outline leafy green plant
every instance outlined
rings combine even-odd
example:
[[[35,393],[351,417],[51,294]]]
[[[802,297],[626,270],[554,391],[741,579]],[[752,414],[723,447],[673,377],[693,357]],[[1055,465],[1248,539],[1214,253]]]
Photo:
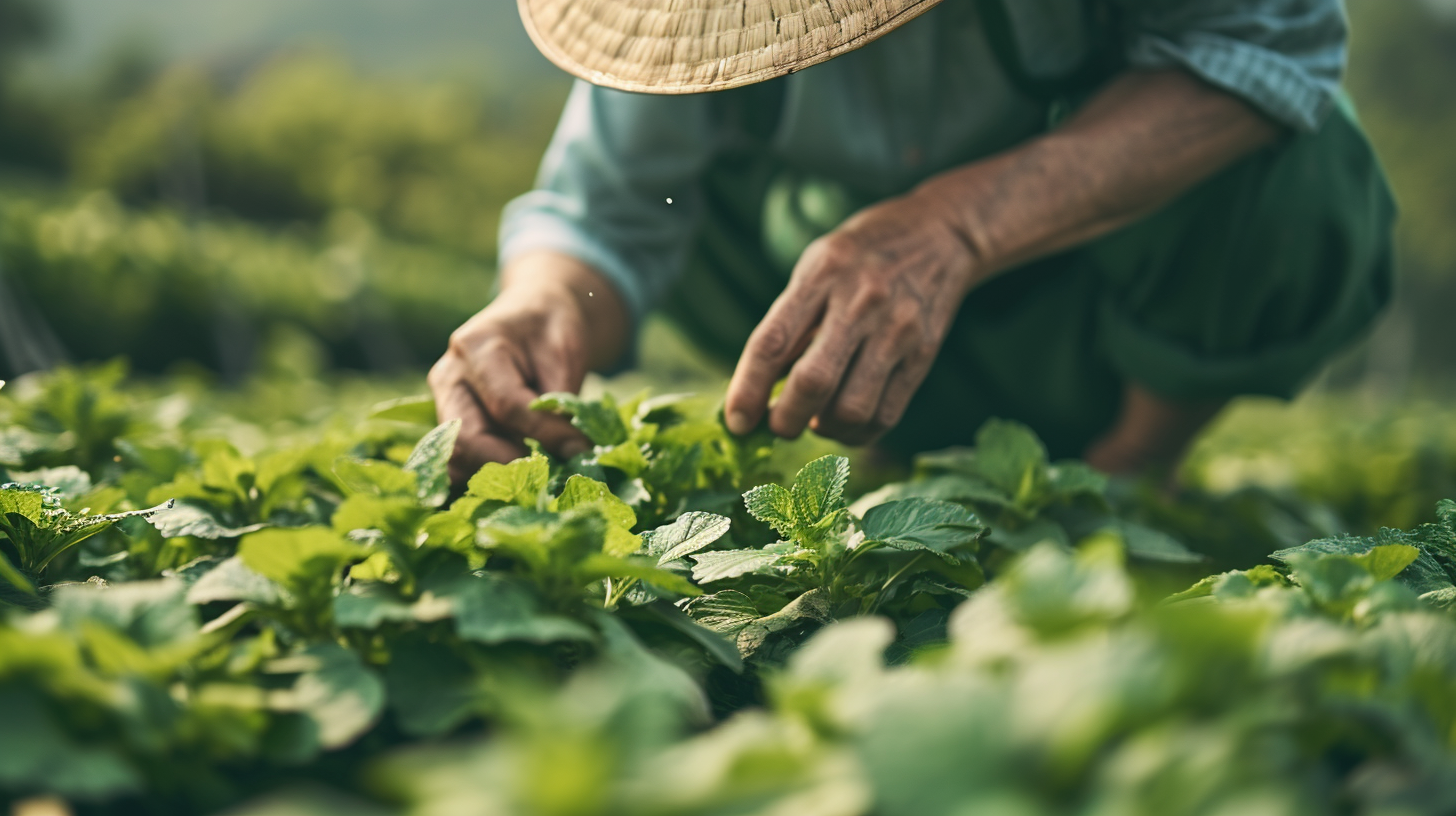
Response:
[[[862,498],[855,506],[861,511],[888,500],[915,497],[960,503],[972,509],[989,529],[985,541],[1001,553],[1018,553],[1046,540],[1065,548],[1097,536],[1111,536],[1122,542],[1130,554],[1143,560],[1168,564],[1195,564],[1204,559],[1167,535],[1123,517],[1108,503],[1108,478],[1080,462],[1050,462],[1045,447],[1032,431],[1018,423],[991,419],[978,431],[975,449],[954,449],[921,455],[917,460],[915,477],[907,483],[889,485]]]
[[[957,505],[926,499],[905,499],[872,507],[861,520],[847,510],[844,495],[849,476],[849,461],[842,456],[826,456],[808,463],[797,475],[790,489],[769,482],[743,494],[747,511],[778,533],[782,539],[765,547],[711,551],[694,554],[693,580],[719,590],[687,604],[688,613],[711,628],[734,637],[741,651],[752,657],[773,637],[844,616],[884,611],[906,615],[942,612],[982,583],[982,576],[973,552],[984,529],[972,513]]]

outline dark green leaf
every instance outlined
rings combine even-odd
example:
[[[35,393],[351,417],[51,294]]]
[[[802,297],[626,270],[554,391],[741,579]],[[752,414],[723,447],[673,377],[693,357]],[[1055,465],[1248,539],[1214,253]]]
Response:
[[[985,529],[970,511],[958,504],[920,499],[909,499],[886,503],[870,509],[863,519],[862,528],[867,540],[877,542],[896,549],[907,550],[927,550],[956,561],[951,551],[973,545]]]

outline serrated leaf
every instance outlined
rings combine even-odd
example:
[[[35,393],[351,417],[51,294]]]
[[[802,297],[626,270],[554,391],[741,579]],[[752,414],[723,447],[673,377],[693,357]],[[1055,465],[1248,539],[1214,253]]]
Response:
[[[824,625],[834,622],[827,595],[822,589],[815,588],[801,595],[777,612],[760,618],[747,625],[737,633],[737,643],[741,654],[745,657],[750,657],[762,647],[769,637],[807,620]]]
[[[549,460],[538,453],[506,464],[490,463],[482,467],[468,482],[466,495],[490,501],[497,501],[522,507],[534,509],[550,478]]]
[[[184,500],[177,502],[170,508],[159,511],[149,519],[163,538],[193,537],[210,540],[237,538],[270,527],[266,522],[238,527],[227,526],[219,522],[211,510],[197,504]]]
[[[850,464],[846,457],[830,455],[812,461],[803,467],[796,476],[792,490],[792,499],[796,519],[802,527],[814,526],[844,507],[843,495],[849,478]]]
[[[690,556],[696,563],[693,569],[693,580],[700,584],[739,577],[748,574],[765,572],[783,560],[783,554],[753,549],[708,552]]]
[[[643,534],[645,552],[656,557],[659,566],[703,550],[720,539],[731,528],[731,520],[723,516],[699,511],[685,513],[672,523],[647,532]]]
[[[769,483],[754,488],[745,493],[743,497],[748,512],[755,518],[768,524],[784,538],[791,538],[796,531],[797,519],[792,494],[780,485]]]
[[[454,419],[435,428],[425,435],[411,452],[404,465],[404,470],[415,475],[417,487],[417,496],[426,507],[437,507],[444,503],[449,493],[450,486],[448,472],[448,466],[462,423],[461,419]]]
[[[0,488],[0,515],[15,514],[23,517],[39,525],[46,522],[45,510],[47,493],[41,489],[15,484],[7,484]]]
[[[734,635],[759,618],[761,614],[748,595],[736,590],[725,590],[694,599],[687,604],[686,611],[696,622],[709,629],[723,634]]]
[[[972,544],[983,534],[985,529],[970,511],[958,504],[920,499],[910,499],[878,505],[866,513],[861,528],[867,539],[901,550],[927,550],[955,561],[952,550]]]
[[[570,416],[572,424],[584,433],[595,446],[616,446],[628,440],[629,433],[615,405],[608,402],[606,397],[600,401],[583,400],[575,395],[557,392],[543,395],[532,403],[531,409],[551,412]]]

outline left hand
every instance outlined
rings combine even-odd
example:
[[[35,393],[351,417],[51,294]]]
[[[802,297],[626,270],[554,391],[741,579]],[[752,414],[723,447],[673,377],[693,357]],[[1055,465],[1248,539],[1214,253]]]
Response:
[[[896,425],[934,361],[964,298],[977,278],[979,265],[970,244],[955,228],[945,200],[919,191],[865,209],[808,247],[794,269],[789,283],[750,337],[729,386],[725,405],[728,428],[738,435],[752,431],[768,409],[770,430],[784,438],[797,438],[807,426],[824,436],[852,445],[868,444]],[[787,370],[788,378],[779,399],[769,407],[770,391]]]

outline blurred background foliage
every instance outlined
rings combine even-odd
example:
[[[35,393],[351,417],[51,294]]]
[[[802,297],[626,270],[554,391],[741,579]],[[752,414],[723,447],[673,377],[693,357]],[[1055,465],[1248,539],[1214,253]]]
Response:
[[[567,78],[534,53],[511,4],[458,0],[252,0],[0,0],[0,378],[39,365],[127,356],[137,372],[198,374],[238,384],[257,372],[311,375],[342,368],[417,376],[442,351],[451,330],[490,298],[497,222],[502,204],[529,186],[568,86]],[[1192,484],[1226,494],[1249,484],[1297,491],[1337,506],[1355,529],[1412,524],[1456,484],[1456,445],[1440,402],[1456,385],[1456,323],[1447,316],[1456,298],[1456,98],[1456,0],[1349,0],[1354,36],[1349,87],[1401,200],[1401,280],[1396,303],[1370,338],[1338,360],[1296,407],[1250,402],[1224,419],[1202,443],[1188,466]],[[667,328],[652,323],[642,349],[644,369],[621,386],[712,390],[722,379]]]
[[[329,365],[368,369],[421,367],[441,349],[451,328],[488,298],[500,207],[530,184],[568,83],[533,50],[510,5],[438,0],[402,4],[379,0],[259,0],[245,4],[206,0],[0,0],[0,258],[9,300],[24,307],[30,357],[64,355],[78,361],[127,353],[141,371],[160,371],[186,360],[237,378],[249,371],[270,336],[311,337]],[[1451,0],[1350,0],[1355,49],[1349,85],[1402,201],[1400,300],[1371,340],[1334,367],[1325,385],[1393,396],[1448,388],[1456,329],[1444,314],[1456,295],[1456,157],[1447,135],[1456,131],[1456,3]]]

